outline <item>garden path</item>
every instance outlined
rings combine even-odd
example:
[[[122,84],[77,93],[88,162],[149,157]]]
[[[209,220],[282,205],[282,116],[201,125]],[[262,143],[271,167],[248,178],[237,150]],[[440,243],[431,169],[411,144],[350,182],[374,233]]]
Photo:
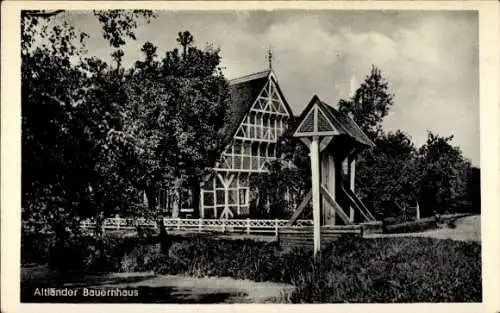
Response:
[[[454,228],[442,228],[419,232],[408,233],[388,234],[368,234],[363,237],[365,238],[377,238],[400,237],[427,237],[439,239],[449,239],[461,241],[468,241],[481,242],[481,215],[474,215],[457,219],[455,223],[456,227]]]

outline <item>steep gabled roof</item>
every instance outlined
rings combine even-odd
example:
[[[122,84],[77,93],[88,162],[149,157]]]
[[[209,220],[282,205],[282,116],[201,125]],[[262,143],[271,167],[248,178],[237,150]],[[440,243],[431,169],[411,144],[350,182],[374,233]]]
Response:
[[[269,70],[264,71],[241,77],[230,81],[229,91],[231,99],[229,106],[229,118],[225,132],[226,135],[225,140],[225,144],[228,144],[234,136],[239,126],[242,122],[246,114],[249,110],[251,106],[257,98],[260,92],[264,87],[268,80]]]
[[[371,147],[376,146],[359,127],[352,118],[342,113],[326,103],[320,100],[318,96],[314,95],[312,99],[303,111],[292,127],[285,133],[288,135],[293,135],[296,131],[300,124],[308,114],[311,109],[316,105],[325,113],[328,119],[335,127],[341,134],[344,134],[349,136],[358,142],[367,146]]]
[[[345,133],[349,135],[357,141],[361,143],[371,147],[376,146],[361,129],[355,122],[352,118],[347,115],[342,113],[331,106],[325,103],[326,102],[319,101],[319,105],[322,110],[326,113],[331,120],[337,122],[338,125],[344,129]]]
[[[230,116],[225,131],[226,135],[225,140],[225,144],[227,144],[231,141],[243,120],[262,90],[268,81],[272,72],[271,68],[266,70],[248,75],[234,79],[229,82],[229,90],[231,99],[229,107],[229,112]],[[276,81],[274,81],[278,92],[285,105],[285,106],[291,117],[292,116],[292,112],[279,86]]]

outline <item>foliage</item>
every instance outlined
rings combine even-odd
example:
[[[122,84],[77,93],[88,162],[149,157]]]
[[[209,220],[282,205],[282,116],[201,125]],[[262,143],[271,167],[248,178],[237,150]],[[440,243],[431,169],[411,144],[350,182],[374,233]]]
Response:
[[[419,155],[419,170],[421,177],[419,197],[422,205],[424,215],[429,215],[436,212],[440,214],[454,212],[461,207],[467,205],[467,184],[471,166],[469,162],[463,158],[460,148],[452,146],[450,143],[454,136],[442,137],[429,132],[427,142],[420,148]]]
[[[228,87],[219,67],[220,58],[219,51],[208,47],[203,51],[195,47],[189,33],[180,33],[178,41],[182,43],[182,55],[177,48],[167,52],[161,62],[157,60],[157,47],[147,42],[142,48],[145,57],[143,61],[137,61],[133,69],[126,76],[126,85],[128,100],[124,114],[124,129],[113,133],[113,143],[129,155],[129,166],[132,170],[132,184],[137,188],[145,191],[150,211],[155,210],[159,188],[188,187],[199,188],[199,182],[221,152],[222,129],[227,111]]]
[[[84,270],[88,273],[107,271],[146,272],[153,271],[158,274],[178,274],[199,277],[211,276],[285,283],[294,285],[295,289],[291,297],[292,302],[306,303],[325,302],[382,302],[481,302],[481,245],[473,243],[425,238],[399,238],[361,239],[351,238],[334,242],[322,250],[318,258],[314,260],[312,251],[303,249],[283,250],[274,243],[262,243],[249,240],[222,240],[200,237],[176,238],[169,252],[165,254],[159,248],[156,241],[151,241],[107,235],[98,240],[87,237],[75,238],[71,245],[57,247],[51,244],[51,258],[57,262],[55,269],[69,271]],[[104,254],[100,253],[99,245],[105,245]],[[59,257],[62,252],[66,258]]]
[[[393,133],[385,133],[381,125],[382,121],[393,105],[393,96],[389,91],[389,86],[379,69],[373,66],[370,73],[351,99],[339,101],[339,107],[341,111],[350,115],[375,143],[377,147],[361,152],[356,164],[356,191],[379,219],[394,217],[402,221],[414,218],[417,205],[421,208],[421,216],[430,216],[434,214],[449,212],[480,211],[480,199],[478,171],[473,171],[469,162],[464,158],[460,149],[450,144],[453,136],[443,137],[429,132],[427,143],[417,149],[409,137],[400,130]]]
[[[124,90],[117,72],[98,59],[84,57],[84,42],[88,35],[78,31],[67,22],[52,22],[62,11],[22,11],[21,16],[22,130],[23,134],[22,143],[22,193],[23,221],[36,225],[48,224],[59,239],[78,234],[80,219],[94,217],[100,220],[119,211],[125,213],[125,209],[134,209],[137,193],[124,179],[124,164],[118,151],[110,149],[106,137],[111,130],[121,128],[121,105],[124,100]],[[111,26],[103,31],[115,40],[122,35],[132,37],[135,20],[140,13],[150,18],[148,11],[134,12],[131,16],[129,11],[114,11],[107,21]],[[112,22],[124,16],[129,24]]]
[[[50,11],[21,11],[22,57],[22,81],[23,219],[28,230],[39,231],[46,225],[51,226],[45,231],[54,231],[58,240],[80,235],[79,223],[82,219],[93,218],[99,226],[103,219],[117,214],[146,216],[155,208],[159,186],[174,187],[185,185],[199,187],[198,183],[221,150],[220,140],[227,102],[227,83],[221,73],[219,51],[208,46],[203,51],[193,46],[193,37],[189,32],[179,33],[182,54],[176,49],[167,52],[161,62],[156,61],[156,47],[149,43],[144,44],[145,61],[137,61],[132,70],[121,67],[124,52],[120,49],[128,39],[135,39],[135,30],[141,18],[147,22],[156,15],[147,10],[118,10],[92,11],[102,28],[102,34],[112,49],[113,66],[98,59],[85,57],[85,41],[88,35],[75,29],[71,24],[58,18],[65,10]],[[144,190],[148,199],[148,209],[142,201]],[[98,237],[100,227],[96,227]]]
[[[481,173],[479,168],[475,167],[470,167],[468,175],[467,184],[467,201],[470,205],[470,208],[464,207],[464,212],[480,214],[481,212]]]
[[[142,18],[148,23],[156,16],[151,10],[118,10],[94,10],[93,13],[98,19],[102,26],[102,32],[103,38],[107,40],[112,47],[118,48],[126,44],[126,37],[135,40],[136,38],[134,31],[138,27],[137,21]]]
[[[388,217],[400,217],[403,221],[414,218],[417,202],[420,207],[422,217],[430,216],[437,214],[471,211],[472,193],[476,185],[471,182],[471,169],[470,164],[463,156],[459,148],[450,145],[451,137],[442,137],[429,133],[428,141],[421,148],[416,149],[408,136],[398,130],[397,132],[381,135],[376,141],[376,147],[362,153],[357,162],[357,172],[356,183],[358,192],[365,202],[370,204],[374,212],[380,219]]]
[[[274,245],[247,241],[194,238],[174,243],[170,255],[160,254],[152,245],[149,252],[141,253],[148,262],[140,261],[145,267],[134,268],[135,271],[153,270],[161,274],[183,274],[197,277],[212,276],[288,283],[297,287],[291,297],[293,302],[313,303],[318,302],[456,302],[481,301],[481,271],[480,244],[421,238],[393,238],[362,240],[344,240],[333,243],[322,251],[318,259],[313,259],[312,251],[298,249],[284,251]]]
[[[375,142],[377,147],[364,151],[360,156],[356,164],[356,189],[358,193],[366,203],[368,203],[375,216],[379,219],[391,216],[407,216],[413,213],[410,209],[416,205],[417,198],[415,197],[418,186],[419,174],[416,167],[417,157],[417,150],[409,137],[400,130],[394,133],[382,134]]]
[[[251,217],[260,218],[288,218],[299,203],[311,187],[310,162],[308,152],[308,148],[296,138],[289,136],[284,136],[279,140],[278,149],[278,154],[281,158],[272,162],[268,163],[267,168],[269,172],[254,176],[250,176],[250,187],[252,192],[255,196],[251,203],[250,211]]]
[[[251,217],[262,218],[289,218],[297,204],[297,200],[301,200],[310,188],[310,177],[306,171],[295,167],[291,168],[279,161],[275,161],[268,164],[269,172],[256,176],[251,176],[250,185],[252,192],[256,195],[257,201],[254,202],[250,210],[254,215]],[[286,196],[288,193],[288,199]]]
[[[395,224],[384,223],[383,228],[384,233],[400,233],[419,232],[431,229],[434,229],[438,227],[438,220],[434,217],[428,217],[430,218],[425,218],[418,220],[406,222],[398,224],[394,223]]]
[[[292,299],[297,302],[448,302],[481,301],[481,273],[480,246],[476,244],[418,238],[394,238],[390,239],[366,240],[358,241],[348,246],[340,253],[334,248],[332,252],[324,251],[321,259],[305,277]]]
[[[388,113],[393,104],[393,99],[394,95],[389,92],[389,85],[383,76],[379,68],[372,66],[370,74],[366,77],[364,81],[354,94],[351,99],[339,101],[339,110],[344,113],[350,114],[363,131],[372,139],[376,138],[382,132],[381,123],[383,119]]]

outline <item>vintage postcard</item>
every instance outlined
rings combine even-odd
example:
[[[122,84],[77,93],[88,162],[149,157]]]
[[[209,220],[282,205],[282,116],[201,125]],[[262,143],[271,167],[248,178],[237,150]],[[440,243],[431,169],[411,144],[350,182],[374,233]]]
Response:
[[[328,304],[320,309],[402,311],[494,312],[500,310],[498,298],[498,186],[498,2],[332,2],[183,2],[98,3],[74,2],[7,2],[2,5],[2,307],[4,312],[94,310],[97,303],[102,310],[253,310],[241,304],[261,304],[264,309],[311,310],[310,304]]]

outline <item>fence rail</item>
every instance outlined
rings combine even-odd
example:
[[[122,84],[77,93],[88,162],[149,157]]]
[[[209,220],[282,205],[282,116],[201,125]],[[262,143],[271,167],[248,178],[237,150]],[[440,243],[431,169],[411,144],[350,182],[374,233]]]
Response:
[[[245,219],[192,219],[170,218],[164,218],[163,223],[167,231],[186,231],[209,232],[222,232],[250,234],[268,234],[277,235],[280,228],[286,227],[288,220],[279,219],[269,220]],[[150,220],[142,218],[109,218],[104,220],[102,227],[104,231],[119,230],[135,230],[138,228],[157,229],[157,224],[154,220]],[[313,225],[312,220],[297,220],[293,226],[287,227],[298,228],[308,227]],[[96,224],[90,220],[86,220],[81,223],[82,228],[88,230],[95,228]]]

